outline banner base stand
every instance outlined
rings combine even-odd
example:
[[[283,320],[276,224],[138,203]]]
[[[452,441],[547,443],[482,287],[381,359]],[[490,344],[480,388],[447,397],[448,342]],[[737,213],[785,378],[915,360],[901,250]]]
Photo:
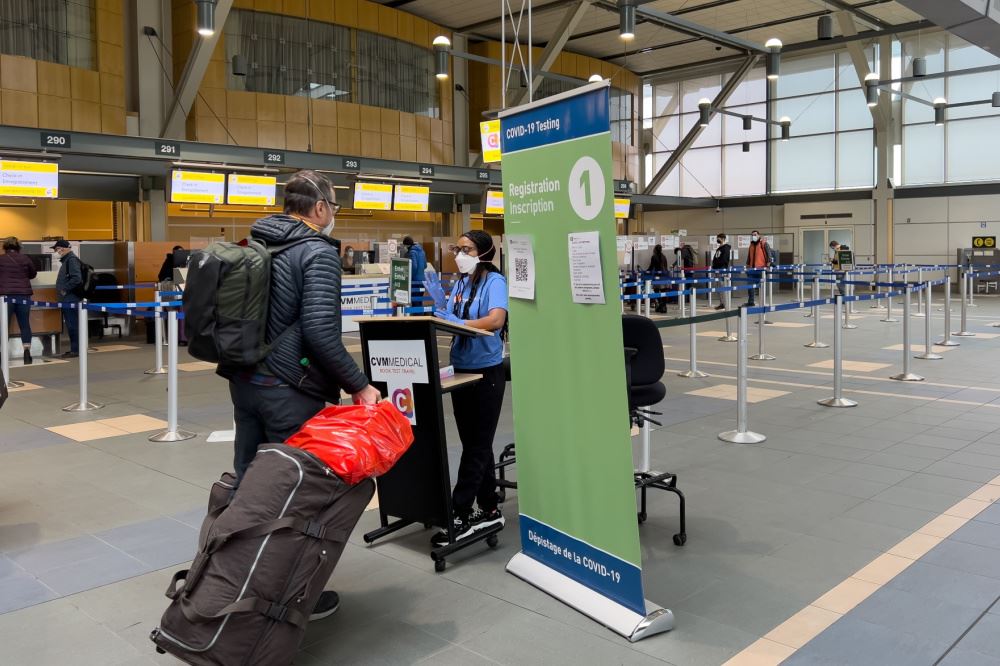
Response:
[[[235,442],[235,430],[224,430],[222,431],[213,431],[208,437],[206,441],[210,443],[223,442]]]
[[[508,572],[543,591],[633,642],[674,629],[674,617],[671,611],[660,607],[647,600],[646,605],[647,612],[645,616],[636,613],[528,556],[518,552],[509,562],[506,568]]]

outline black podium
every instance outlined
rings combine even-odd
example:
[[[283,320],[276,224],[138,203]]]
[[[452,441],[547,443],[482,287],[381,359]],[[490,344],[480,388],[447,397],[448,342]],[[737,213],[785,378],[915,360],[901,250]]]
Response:
[[[438,336],[488,336],[492,333],[428,316],[359,318],[365,372],[372,384],[413,422],[414,442],[392,469],[376,479],[381,527],[363,536],[367,544],[412,524],[422,524],[425,528],[440,527],[448,531],[449,543],[430,551],[437,572],[445,570],[446,556],[480,541],[495,548],[501,526],[494,526],[459,541],[455,539],[452,524],[451,486],[442,400],[444,394],[481,379],[481,375],[467,374],[440,379]]]

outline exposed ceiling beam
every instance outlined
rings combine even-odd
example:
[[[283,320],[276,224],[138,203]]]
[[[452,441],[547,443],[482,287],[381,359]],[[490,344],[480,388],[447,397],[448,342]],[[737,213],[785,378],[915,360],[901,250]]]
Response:
[[[175,96],[160,137],[183,138],[186,121],[200,87],[214,51],[223,31],[228,16],[234,0],[218,0],[215,6],[214,18],[216,31],[209,37],[195,36],[195,41],[179,82]]]
[[[682,8],[672,12],[672,15],[677,16],[708,9],[714,9],[726,5],[741,1],[742,0],[711,0],[711,1],[697,6]],[[619,22],[618,21],[607,27],[592,30],[574,35],[569,39],[573,40],[581,39],[620,30]],[[618,11],[615,6],[607,3],[600,3],[594,6],[617,15]],[[640,16],[636,16],[636,25],[647,23],[649,22]]]
[[[465,33],[475,33],[498,24],[502,21],[502,17],[495,17],[467,25],[453,28],[454,31]],[[532,16],[536,17],[540,15],[560,8],[573,3],[577,0],[557,0],[543,5],[532,7]]]
[[[694,63],[640,71],[632,70],[636,74],[645,78],[681,76],[686,71],[694,67],[702,68],[715,67],[721,69],[727,68],[742,61],[742,56],[726,56],[721,58]],[[792,53],[823,49],[838,46],[859,40],[868,40],[878,38],[881,33],[874,31],[865,31],[853,36],[839,36],[829,40],[814,40],[782,46],[782,54],[787,55]],[[934,24],[927,20],[921,20],[909,23],[893,25],[888,32],[896,35],[935,28]]]
[[[863,83],[868,75],[873,71],[860,41],[852,41],[847,44],[847,50],[851,58],[859,81]],[[891,112],[887,106],[888,100],[884,99],[874,107],[869,107],[876,129],[886,129],[891,121]],[[842,34],[846,36],[858,36],[858,31],[853,14],[847,11],[840,11],[835,14]]]
[[[390,2],[384,3],[386,7],[393,8],[398,8],[414,2],[416,0],[393,0]]]
[[[569,7],[550,41],[546,46],[539,59],[537,72],[532,72],[531,88],[526,88],[515,95],[510,106],[519,106],[536,91],[542,80],[542,73],[548,71],[555,62],[569,38],[594,0],[576,0],[576,4]]]
[[[673,168],[678,164],[685,153],[694,143],[704,128],[696,122],[671,154],[666,163],[654,174],[647,187],[643,190],[643,194],[653,194]],[[712,102],[713,109],[722,107],[728,99],[750,72],[758,59],[759,54],[753,54],[744,58],[741,64],[722,87]]]
[[[676,15],[658,11],[644,6],[637,6],[636,11],[637,16],[641,16],[653,23],[727,47],[751,53],[765,53],[763,46],[757,43],[737,37],[731,34],[705,26]]]
[[[886,30],[892,27],[890,24],[867,12],[855,5],[850,4],[844,0],[812,0],[813,3],[833,11],[845,11],[851,14],[858,23],[874,30]]]

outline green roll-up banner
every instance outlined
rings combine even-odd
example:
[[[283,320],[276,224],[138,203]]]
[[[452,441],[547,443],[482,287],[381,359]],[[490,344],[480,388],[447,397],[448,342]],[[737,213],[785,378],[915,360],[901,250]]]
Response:
[[[608,87],[605,81],[501,113],[508,268],[511,298],[509,308],[515,434],[517,445],[518,494],[522,551],[509,562],[508,570],[633,640],[673,627],[671,613],[647,603],[643,594],[617,271]]]

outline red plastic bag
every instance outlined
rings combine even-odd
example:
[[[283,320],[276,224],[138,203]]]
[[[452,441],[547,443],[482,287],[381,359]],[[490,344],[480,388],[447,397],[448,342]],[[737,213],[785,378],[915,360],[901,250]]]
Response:
[[[330,467],[341,479],[352,485],[370,477],[378,476],[389,470],[415,441],[410,423],[388,400],[374,405],[332,406],[325,408],[304,424],[300,431],[287,440],[286,444],[312,453]]]

